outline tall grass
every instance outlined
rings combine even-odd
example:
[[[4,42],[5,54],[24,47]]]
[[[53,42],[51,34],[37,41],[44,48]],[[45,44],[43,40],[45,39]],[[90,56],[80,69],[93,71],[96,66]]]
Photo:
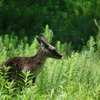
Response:
[[[36,83],[33,87],[31,82],[30,80],[28,86],[26,85],[22,86],[22,90],[19,89],[19,87],[16,87],[15,88],[13,80],[12,82],[8,82],[10,81],[4,79],[5,76],[6,78],[6,72],[4,76],[0,76],[0,99],[3,100],[99,100],[100,98],[100,60],[98,49],[99,49],[98,42],[100,39],[97,39],[95,42],[93,37],[91,37],[87,44],[83,50],[83,51],[79,53],[77,52],[72,52],[70,56],[68,57],[66,57],[64,51],[67,50],[71,49],[70,45],[65,44],[63,45],[58,41],[56,46],[59,52],[63,53],[64,57],[60,60],[48,58],[48,59],[43,70],[38,76],[36,80]],[[5,37],[0,36],[0,63],[1,63],[6,60],[10,57],[17,56],[31,56],[35,55],[39,48],[35,38],[33,36],[33,43],[30,45],[27,44],[27,40],[26,36],[23,40],[24,41],[19,42],[17,37],[15,36],[10,37],[10,39],[8,35],[3,36]],[[43,33],[49,41],[50,42],[52,42],[53,34],[53,32],[47,28],[49,27],[47,25],[45,32]],[[29,73],[26,73],[25,83],[27,84],[27,78]],[[95,46],[95,45],[98,47],[96,51]],[[4,69],[8,70],[7,68]],[[62,48],[63,46],[64,50]]]

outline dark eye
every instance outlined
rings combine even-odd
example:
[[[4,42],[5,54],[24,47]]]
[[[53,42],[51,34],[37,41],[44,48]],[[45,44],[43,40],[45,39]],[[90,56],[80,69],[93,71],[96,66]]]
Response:
[[[44,45],[46,46],[44,47],[48,49],[49,46],[48,45]]]

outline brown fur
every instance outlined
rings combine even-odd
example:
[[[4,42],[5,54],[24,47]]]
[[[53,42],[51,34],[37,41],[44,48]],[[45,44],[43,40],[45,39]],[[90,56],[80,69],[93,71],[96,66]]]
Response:
[[[29,72],[34,73],[34,77],[36,77],[39,72],[43,69],[43,65],[45,62],[47,58],[48,57],[57,58],[55,59],[60,59],[62,56],[57,52],[53,46],[49,45],[43,35],[41,35],[39,39],[38,37],[37,39],[41,47],[37,54],[35,56],[29,57],[14,57],[9,59],[1,64],[0,63],[0,68],[5,65],[6,66],[11,66],[11,69],[8,71],[12,73],[9,74],[9,78],[14,79],[18,79],[18,77],[19,77],[17,72],[27,71],[31,71]],[[35,80],[35,78],[33,78],[33,83]]]

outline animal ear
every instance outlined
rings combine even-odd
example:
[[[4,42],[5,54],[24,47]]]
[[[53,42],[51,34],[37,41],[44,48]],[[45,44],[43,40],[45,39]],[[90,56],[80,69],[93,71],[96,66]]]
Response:
[[[41,40],[47,44],[49,43],[47,42],[46,38],[42,35],[39,36],[40,40]]]
[[[49,46],[47,41],[43,35],[40,35],[39,37],[42,44],[46,47],[48,47]]]
[[[41,45],[41,40],[37,37],[36,37],[38,44]]]
[[[38,43],[42,48],[44,45],[44,43],[39,39],[41,38],[36,37]]]

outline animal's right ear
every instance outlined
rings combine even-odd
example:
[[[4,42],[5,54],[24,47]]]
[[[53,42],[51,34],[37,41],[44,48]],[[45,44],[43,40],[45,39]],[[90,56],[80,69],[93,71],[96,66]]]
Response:
[[[38,44],[41,45],[41,40],[37,37],[36,37]]]

